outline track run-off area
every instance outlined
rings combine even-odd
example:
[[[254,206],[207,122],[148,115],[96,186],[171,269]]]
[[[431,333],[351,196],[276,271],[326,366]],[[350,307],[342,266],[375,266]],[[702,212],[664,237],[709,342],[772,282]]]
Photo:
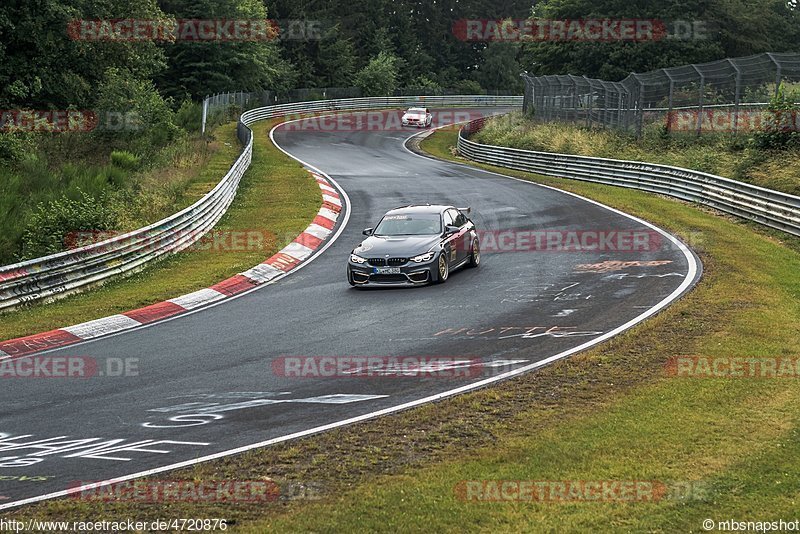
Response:
[[[657,313],[690,289],[700,276],[701,266],[695,255],[675,238],[643,221],[576,195],[473,168],[417,155],[404,146],[414,129],[309,128],[286,122],[272,130],[274,142],[289,155],[332,181],[344,205],[329,240],[293,274],[248,293],[141,328],[46,352],[48,356],[90,358],[97,361],[138,362],[133,376],[100,376],[82,380],[52,379],[4,380],[0,416],[0,510],[63,495],[99,481],[115,482],[166,471],[330,429],[461,393],[527,372],[597,344]],[[481,267],[453,272],[445,284],[404,289],[349,287],[344,273],[349,252],[388,209],[417,202],[472,207],[471,216],[484,239]],[[318,367],[290,366],[287,362],[319,362],[324,357],[447,362],[438,372],[332,373]],[[591,236],[595,250],[569,250],[569,236]]]

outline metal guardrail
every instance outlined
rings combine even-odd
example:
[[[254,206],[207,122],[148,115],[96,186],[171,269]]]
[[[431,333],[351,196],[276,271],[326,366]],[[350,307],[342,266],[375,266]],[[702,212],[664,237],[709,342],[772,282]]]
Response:
[[[512,169],[636,189],[670,196],[705,205],[726,213],[751,220],[800,237],[800,197],[689,169],[650,163],[533,151],[482,144],[469,140],[469,136],[483,127],[483,118],[469,123],[461,129],[457,142],[457,148],[460,154],[474,161]]]
[[[420,96],[327,100],[284,104],[254,109],[242,114],[237,125],[237,134],[244,147],[238,158],[220,182],[208,193],[192,205],[171,216],[140,229],[96,243],[48,256],[0,267],[0,310],[8,310],[23,304],[39,300],[51,300],[103,282],[114,276],[131,273],[143,268],[150,262],[181,251],[195,243],[218,222],[234,199],[240,180],[250,164],[252,153],[252,132],[249,126],[257,121],[286,115],[341,110],[378,109],[422,103],[432,106],[521,106],[523,97],[462,95],[458,96]]]

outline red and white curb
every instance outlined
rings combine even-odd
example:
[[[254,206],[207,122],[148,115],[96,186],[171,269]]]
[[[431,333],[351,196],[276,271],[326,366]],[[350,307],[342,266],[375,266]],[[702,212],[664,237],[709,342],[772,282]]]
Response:
[[[342,208],[341,196],[325,176],[309,170],[320,187],[323,203],[312,223],[288,245],[259,265],[207,288],[138,309],[83,323],[42,333],[0,342],[0,360],[25,356],[37,352],[61,347],[139,327],[143,325],[171,317],[233,296],[269,282],[279,276],[292,271],[313,254],[332,233]]]

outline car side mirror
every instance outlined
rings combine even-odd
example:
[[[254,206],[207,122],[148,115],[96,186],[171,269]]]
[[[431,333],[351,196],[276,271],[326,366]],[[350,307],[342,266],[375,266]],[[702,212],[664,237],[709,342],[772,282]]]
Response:
[[[362,234],[366,236],[370,236],[373,235],[373,228],[367,228],[362,231]]]
[[[447,225],[445,230],[445,234],[447,235],[451,235],[455,234],[459,232],[460,228],[456,226]]]

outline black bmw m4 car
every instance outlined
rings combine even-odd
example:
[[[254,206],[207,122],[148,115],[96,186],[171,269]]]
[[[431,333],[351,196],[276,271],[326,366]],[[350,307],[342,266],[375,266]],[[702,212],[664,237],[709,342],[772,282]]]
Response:
[[[393,209],[387,212],[375,228],[364,229],[363,234],[368,237],[350,253],[346,275],[351,286],[361,286],[375,284],[400,285],[410,286],[444,282],[448,279],[450,272],[463,266],[476,267],[480,264],[480,246],[475,224],[468,218],[469,208],[461,209],[444,205],[411,205]]]

